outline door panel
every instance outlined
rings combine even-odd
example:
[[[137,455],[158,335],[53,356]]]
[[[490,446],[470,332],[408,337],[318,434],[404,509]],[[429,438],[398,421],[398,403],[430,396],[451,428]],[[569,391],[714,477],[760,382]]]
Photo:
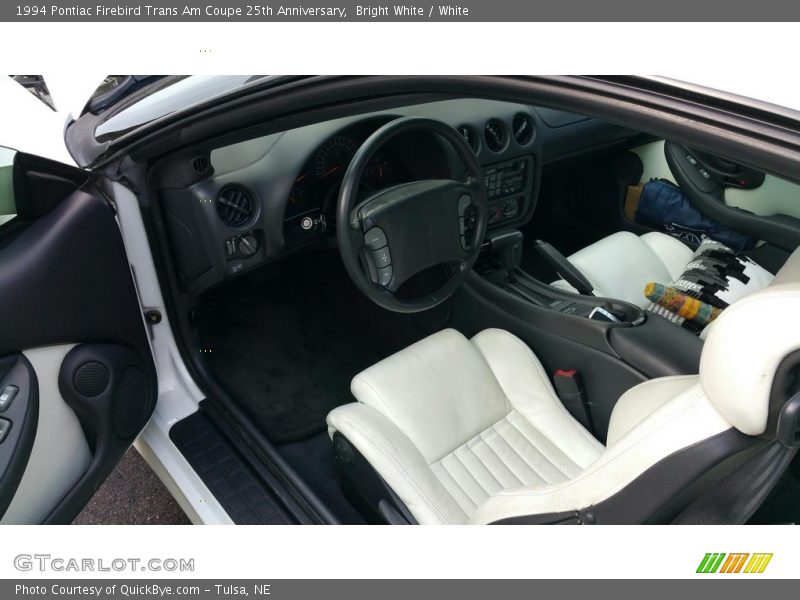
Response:
[[[33,367],[25,357],[18,355],[0,360],[0,416],[2,427],[0,446],[0,514],[4,511],[13,500],[28,463],[37,428],[39,408],[39,396],[38,381]]]
[[[724,193],[724,201],[727,206],[746,210],[760,216],[766,216],[785,215],[800,219],[800,186],[766,173],[765,182],[755,189],[747,189],[727,188]],[[641,181],[647,181],[652,178],[665,179],[677,183],[667,162],[664,150],[665,143],[662,139],[639,147],[633,150],[641,159],[644,169]]]
[[[148,420],[155,406],[157,387],[148,337],[112,204],[87,181],[85,172],[28,155],[16,154],[14,166],[14,192],[18,217],[0,228],[0,365],[22,358],[30,365],[38,389],[38,413],[34,443],[28,451],[24,474],[16,489],[0,478],[0,499],[12,492],[13,496],[1,522],[70,522],[111,471]],[[4,442],[0,442],[0,463]]]
[[[2,520],[2,524],[42,523],[54,508],[53,500],[63,498],[75,485],[88,468],[91,460],[91,455],[87,441],[77,417],[61,397],[58,387],[58,376],[62,362],[72,345],[63,345],[25,351],[24,356],[32,367],[38,381],[40,402],[36,435],[24,475]]]

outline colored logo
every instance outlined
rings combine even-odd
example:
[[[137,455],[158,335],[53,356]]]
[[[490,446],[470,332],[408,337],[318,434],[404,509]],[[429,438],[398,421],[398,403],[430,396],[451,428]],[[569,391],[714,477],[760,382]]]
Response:
[[[759,573],[763,573],[773,557],[773,553],[732,553],[728,554],[724,553],[706,553],[696,570],[697,573],[721,573],[729,574],[748,573],[752,574]]]

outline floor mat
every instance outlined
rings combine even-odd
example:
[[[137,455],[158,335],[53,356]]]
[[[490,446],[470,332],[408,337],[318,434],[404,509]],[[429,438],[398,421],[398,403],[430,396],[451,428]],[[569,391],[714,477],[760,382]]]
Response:
[[[355,374],[426,335],[412,316],[394,314],[379,308],[360,294],[344,272],[338,254],[330,251],[316,251],[282,262],[280,274],[268,277],[263,274],[245,278],[208,295],[195,314],[204,355],[214,373],[271,441],[277,444],[293,442],[324,431],[326,414],[335,407],[353,400],[349,390],[350,381]]]

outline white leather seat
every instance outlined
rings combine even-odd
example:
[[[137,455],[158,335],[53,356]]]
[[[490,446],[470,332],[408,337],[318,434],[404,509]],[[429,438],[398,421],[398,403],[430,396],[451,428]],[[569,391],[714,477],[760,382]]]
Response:
[[[692,256],[692,250],[678,239],[663,233],[653,232],[638,236],[630,232],[617,232],[571,255],[567,259],[580,270],[592,285],[596,296],[619,299],[644,308],[649,302],[643,294],[646,283],[653,282],[669,285],[681,275]],[[576,291],[569,284],[561,279],[551,284],[561,289]]]
[[[589,508],[613,521],[639,523],[701,474],[766,431],[773,377],[782,359],[800,347],[800,285],[793,283],[765,289],[735,304],[717,319],[704,346],[699,375],[656,379],[632,388],[620,398],[613,412],[605,447],[571,417],[559,401],[540,362],[522,341],[503,330],[487,329],[469,340],[454,330],[441,331],[367,369],[354,378],[351,389],[358,402],[334,409],[328,416],[329,434],[344,436],[369,463],[420,524],[488,523],[540,517],[546,523],[567,515],[584,515]]]

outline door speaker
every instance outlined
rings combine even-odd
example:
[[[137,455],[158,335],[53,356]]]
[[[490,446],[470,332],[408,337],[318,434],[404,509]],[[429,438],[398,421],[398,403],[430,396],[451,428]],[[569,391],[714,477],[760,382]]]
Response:
[[[107,389],[110,379],[110,373],[108,367],[104,364],[98,361],[88,361],[79,366],[74,373],[73,378],[73,384],[76,391],[84,397],[95,397],[100,395]]]

